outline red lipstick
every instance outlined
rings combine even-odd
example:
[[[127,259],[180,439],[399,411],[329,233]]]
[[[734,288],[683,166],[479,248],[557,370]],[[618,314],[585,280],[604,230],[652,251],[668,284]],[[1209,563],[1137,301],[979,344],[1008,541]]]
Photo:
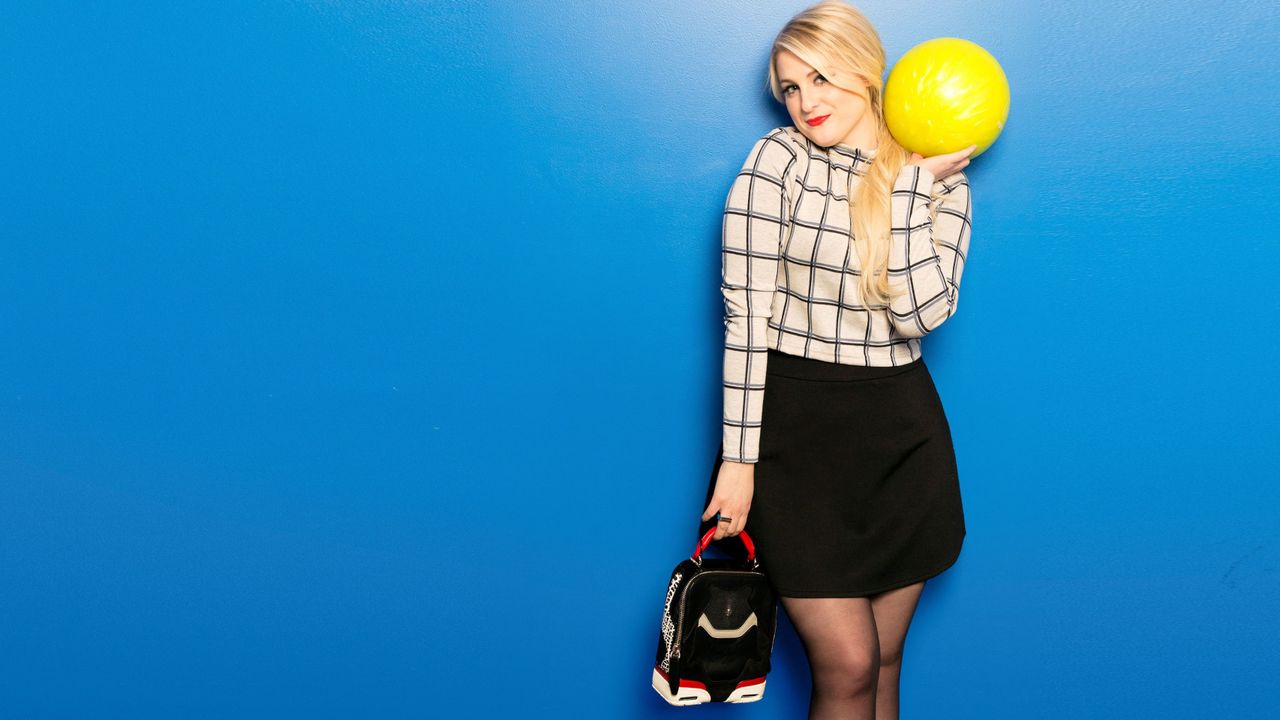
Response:
[[[822,124],[829,116],[829,114],[818,117],[810,119],[806,121],[808,125],[815,127]]]

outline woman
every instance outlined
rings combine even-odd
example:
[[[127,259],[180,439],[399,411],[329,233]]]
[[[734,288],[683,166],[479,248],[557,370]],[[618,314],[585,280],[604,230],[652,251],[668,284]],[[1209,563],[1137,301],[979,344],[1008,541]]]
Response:
[[[724,211],[722,289],[725,305],[723,444],[714,466],[702,523],[717,526],[716,539],[735,536],[749,526],[759,557],[805,647],[813,678],[809,718],[897,718],[898,686],[905,635],[925,581],[952,566],[960,553],[965,527],[950,428],[920,349],[920,339],[954,314],[970,237],[971,209],[968,180],[962,171],[975,147],[928,158],[904,150],[886,129],[881,101],[886,58],[877,33],[861,12],[842,2],[827,0],[791,18],[773,42],[769,76],[770,90],[786,107],[795,126],[775,128],[755,143],[729,193]]]

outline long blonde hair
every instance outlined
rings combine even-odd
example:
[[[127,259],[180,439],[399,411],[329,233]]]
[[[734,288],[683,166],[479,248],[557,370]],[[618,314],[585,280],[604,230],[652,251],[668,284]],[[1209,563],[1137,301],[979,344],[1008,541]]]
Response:
[[[862,268],[859,284],[864,301],[869,305],[889,304],[888,263],[891,244],[890,232],[891,190],[896,177],[912,155],[894,139],[885,122],[882,101],[886,58],[878,33],[864,15],[853,6],[839,0],[824,0],[793,16],[776,36],[770,54],[768,85],[775,99],[785,104],[775,65],[777,53],[786,49],[815,69],[834,85],[853,92],[866,89],[870,101],[868,111],[874,113],[877,125],[877,148],[874,158],[849,203],[851,238]]]

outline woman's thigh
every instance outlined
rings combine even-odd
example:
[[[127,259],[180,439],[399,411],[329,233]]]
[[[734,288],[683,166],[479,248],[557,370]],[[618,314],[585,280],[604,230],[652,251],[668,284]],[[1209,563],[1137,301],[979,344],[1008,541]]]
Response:
[[[815,677],[826,671],[847,675],[873,674],[878,664],[878,636],[870,599],[861,597],[843,598],[798,598],[782,596],[781,601],[804,646]]]
[[[881,593],[870,598],[870,604],[877,633],[881,664],[892,664],[900,661],[902,655],[906,635],[924,585],[924,580],[910,585]]]

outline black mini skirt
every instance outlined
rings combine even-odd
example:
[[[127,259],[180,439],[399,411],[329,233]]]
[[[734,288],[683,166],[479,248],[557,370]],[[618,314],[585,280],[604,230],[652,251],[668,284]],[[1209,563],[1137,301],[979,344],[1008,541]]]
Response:
[[[909,585],[938,575],[957,561],[966,532],[956,461],[949,425],[932,378],[923,360],[890,367],[847,365],[806,358],[769,349],[758,461],[756,465],[754,491],[745,529],[755,543],[762,566],[779,595],[793,597],[862,597]],[[721,464],[722,449],[714,461],[707,493],[708,505]],[[715,520],[700,525],[705,531]]]

